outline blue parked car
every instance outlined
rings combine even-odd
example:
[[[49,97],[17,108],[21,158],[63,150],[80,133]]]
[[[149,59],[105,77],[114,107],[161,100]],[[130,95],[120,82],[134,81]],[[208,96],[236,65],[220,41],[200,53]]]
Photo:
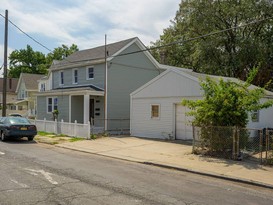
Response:
[[[29,141],[32,141],[37,134],[37,130],[36,126],[30,123],[28,119],[21,117],[2,117],[0,120],[0,128],[1,140],[4,141],[9,138],[20,138],[27,137]]]

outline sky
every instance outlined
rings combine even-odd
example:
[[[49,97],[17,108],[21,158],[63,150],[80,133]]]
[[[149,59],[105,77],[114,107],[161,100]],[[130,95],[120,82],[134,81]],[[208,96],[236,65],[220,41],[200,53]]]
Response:
[[[29,35],[51,50],[64,44],[69,46],[73,44],[77,44],[80,50],[96,47],[104,44],[105,38],[105,33],[107,36],[107,44],[134,37],[138,37],[147,47],[152,42],[158,40],[164,29],[171,25],[170,21],[175,18],[175,14],[179,7],[180,0],[97,0],[9,0],[1,0],[0,13],[5,16],[5,10],[8,10],[9,19],[21,29]],[[8,54],[14,50],[25,49],[28,44],[35,50],[47,54],[49,51],[33,41],[17,29],[13,25],[9,24],[8,37]],[[3,63],[4,43],[4,31],[5,19],[0,16],[0,67]]]

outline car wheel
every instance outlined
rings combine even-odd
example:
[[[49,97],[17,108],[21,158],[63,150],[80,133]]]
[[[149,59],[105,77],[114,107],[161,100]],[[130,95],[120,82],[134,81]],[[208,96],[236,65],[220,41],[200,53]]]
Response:
[[[6,137],[3,131],[1,134],[1,141],[5,141],[6,139]]]
[[[29,136],[28,139],[28,141],[33,141],[34,137],[33,136]]]

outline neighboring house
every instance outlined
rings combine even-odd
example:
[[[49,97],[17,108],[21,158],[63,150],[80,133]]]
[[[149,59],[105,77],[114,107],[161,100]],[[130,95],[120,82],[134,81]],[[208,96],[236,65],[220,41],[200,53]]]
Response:
[[[94,120],[95,127],[105,128],[110,131],[120,128],[129,130],[130,104],[130,93],[132,92],[164,71],[148,51],[144,51],[146,48],[138,38],[132,38],[122,41],[107,45],[107,104],[104,103],[105,89],[105,46],[102,46],[90,49],[75,52],[62,61],[54,61],[52,65],[49,69],[49,73],[47,77],[39,81],[39,88],[40,92],[37,95],[37,119],[42,119],[53,120],[52,110],[59,110],[58,120],[62,120],[65,122],[70,122],[87,123]],[[107,115],[104,116],[106,106]],[[107,123],[105,124],[105,118],[107,118]]]
[[[21,112],[19,112],[25,116],[35,116],[36,114],[36,95],[38,91],[38,80],[39,80],[45,76],[43,75],[37,74],[21,73],[19,79],[16,90],[17,97],[17,101],[15,102],[16,106],[20,108]]]
[[[182,99],[194,100],[203,98],[203,92],[199,84],[199,79],[204,79],[208,75],[193,72],[192,70],[186,69],[178,69],[174,67],[170,67],[170,68],[135,91],[131,95],[131,127],[130,131],[131,135],[140,137],[157,138],[167,139],[165,138],[182,139],[184,140],[193,138],[192,127],[190,121],[190,117],[185,114],[189,110],[184,106],[181,105]],[[261,110],[253,115],[249,122],[248,127],[253,128],[258,128],[273,127],[273,123],[272,119],[273,113],[273,107]],[[262,101],[273,98],[273,92],[266,91],[266,97],[263,98]],[[238,81],[238,80],[234,78],[220,77],[225,80]],[[218,76],[210,76],[209,77],[216,79],[221,78]]]
[[[18,81],[18,79],[16,78],[7,78],[7,84],[6,86],[7,90],[6,99],[6,103],[7,107],[6,112],[7,115],[14,112],[17,112],[17,110],[20,110],[20,107],[16,106],[15,103],[17,99],[16,93],[16,89]],[[0,102],[2,108],[3,102],[3,78],[0,78]],[[1,111],[0,116],[2,113]]]

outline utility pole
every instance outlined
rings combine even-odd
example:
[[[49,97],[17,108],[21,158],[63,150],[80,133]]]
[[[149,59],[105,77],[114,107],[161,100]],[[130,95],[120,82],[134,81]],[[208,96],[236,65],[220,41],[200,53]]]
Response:
[[[108,85],[107,87],[108,81],[107,83],[108,79],[108,73],[107,68],[108,70],[107,63],[107,36],[105,33],[105,77],[104,82],[105,80],[104,85],[104,119],[105,117],[104,122],[104,131],[106,132],[108,128],[107,125],[108,121],[107,117],[108,119],[107,106],[107,89]]]
[[[3,94],[2,111],[2,116],[5,117],[6,115],[6,102],[7,86],[7,57],[8,41],[8,10],[5,10],[5,28],[4,45],[4,63],[3,80]]]

